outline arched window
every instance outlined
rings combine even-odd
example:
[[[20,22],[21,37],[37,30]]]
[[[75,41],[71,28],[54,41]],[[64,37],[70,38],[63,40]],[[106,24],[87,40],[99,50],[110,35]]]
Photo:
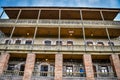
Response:
[[[104,43],[102,42],[97,42],[97,45],[100,46],[104,46]]]
[[[92,46],[93,44],[93,42],[92,41],[88,41],[85,43],[89,46]]]
[[[15,44],[21,44],[21,40],[16,40]]]
[[[56,41],[56,45],[62,45],[62,41]]]
[[[32,40],[26,40],[25,44],[29,44],[27,45],[32,44]]]
[[[114,46],[114,43],[112,42],[108,42],[109,47],[110,46]]]
[[[67,41],[67,45],[73,45],[73,41]]]
[[[11,40],[7,40],[6,39],[5,44],[10,44],[11,42]]]
[[[51,41],[49,40],[48,40],[44,41],[44,42],[46,46],[50,46],[51,45]]]

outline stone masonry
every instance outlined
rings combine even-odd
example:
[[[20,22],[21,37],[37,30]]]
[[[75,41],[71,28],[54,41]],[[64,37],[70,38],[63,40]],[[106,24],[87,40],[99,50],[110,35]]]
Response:
[[[6,53],[2,53],[0,57],[0,73],[1,75],[6,68],[10,57],[10,54]]]
[[[120,80],[120,60],[118,54],[112,54],[110,59],[116,73],[118,80]]]
[[[55,55],[55,80],[62,80],[62,75],[63,69],[62,71],[63,67],[62,68],[63,64],[63,54],[58,53],[58,54]]]
[[[86,80],[95,80],[94,77],[93,67],[92,62],[91,54],[84,54],[83,57],[84,64],[85,68],[86,76]]]
[[[23,80],[31,80],[32,74],[34,68],[35,60],[36,55],[31,53],[27,54],[27,57],[25,67],[24,73]]]

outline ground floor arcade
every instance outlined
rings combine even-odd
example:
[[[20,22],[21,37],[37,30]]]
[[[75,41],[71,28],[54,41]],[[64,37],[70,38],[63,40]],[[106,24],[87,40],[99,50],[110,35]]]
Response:
[[[50,54],[44,53],[44,54],[26,53],[11,53],[3,52],[5,53],[1,53],[0,60],[0,75],[1,73],[0,79],[3,80],[119,80],[120,78],[120,55],[115,53],[113,54],[98,54],[100,55],[87,53],[83,54],[78,54],[74,53],[70,54],[64,54],[57,52],[59,53],[54,54]]]

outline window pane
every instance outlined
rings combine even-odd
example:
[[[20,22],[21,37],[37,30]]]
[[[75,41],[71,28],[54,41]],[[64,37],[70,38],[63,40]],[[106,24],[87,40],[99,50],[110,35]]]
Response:
[[[25,44],[32,44],[32,41],[31,40],[27,40]]]
[[[88,40],[86,44],[89,45],[93,45],[93,42],[89,41]]]
[[[105,44],[102,42],[97,42],[97,45],[102,46]]]
[[[114,43],[112,42],[108,42],[109,45],[114,46]]]
[[[48,40],[44,42],[46,46],[47,44],[48,46],[51,45],[51,41]]]
[[[56,41],[56,45],[62,45],[62,41]]]
[[[10,44],[11,42],[11,40],[7,40],[6,39],[5,44]]]
[[[21,40],[16,40],[15,44],[20,44],[21,42]]]
[[[73,41],[67,41],[67,45],[73,45]]]

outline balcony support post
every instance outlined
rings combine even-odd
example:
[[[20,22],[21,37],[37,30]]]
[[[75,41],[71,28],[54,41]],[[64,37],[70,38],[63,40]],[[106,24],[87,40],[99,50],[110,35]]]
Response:
[[[61,26],[60,25],[61,21],[60,23],[61,17],[61,10],[59,8],[59,18],[58,25],[59,23],[58,28],[58,42],[59,40],[58,47],[58,52],[60,49],[60,42],[61,38],[60,40],[61,36]]]
[[[82,26],[83,37],[84,41],[85,51],[86,53],[86,43],[85,30],[83,20],[82,10],[80,10],[80,14]]]
[[[8,44],[7,45],[11,44],[10,43],[10,41],[12,37],[16,26],[14,26],[10,35]],[[17,16],[16,20],[14,24],[16,24],[18,20],[22,10],[20,8],[20,10]],[[7,47],[6,48],[7,50]]]
[[[111,42],[111,41],[108,29],[106,26],[105,28],[107,35],[109,42]],[[100,14],[104,24],[105,26],[105,22],[103,21],[105,21],[104,16],[101,10],[100,9]],[[112,52],[114,52],[113,49],[112,44],[110,44],[110,45]]]
[[[0,16],[0,20],[1,19],[5,11],[3,10]]]
[[[40,17],[41,11],[42,10],[39,10],[37,19],[36,24],[36,25],[33,38],[32,49],[30,50],[33,50],[34,44],[34,40],[35,40],[38,28],[38,22]]]
[[[32,53],[28,53],[27,56],[25,67],[24,73],[23,80],[31,80],[33,70],[34,70],[35,59],[36,55]]]
[[[10,55],[11,54],[5,52],[1,54],[0,59],[0,76],[6,68],[9,61]]]

